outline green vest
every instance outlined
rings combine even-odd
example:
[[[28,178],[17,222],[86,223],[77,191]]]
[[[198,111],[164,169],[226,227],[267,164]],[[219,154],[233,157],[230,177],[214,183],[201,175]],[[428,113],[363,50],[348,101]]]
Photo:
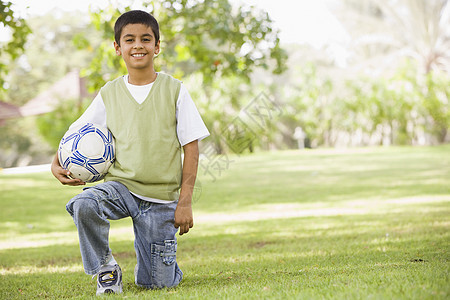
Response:
[[[145,101],[141,104],[136,102],[127,88],[122,77],[107,83],[100,92],[106,108],[107,126],[115,138],[116,159],[105,177],[105,181],[117,181],[123,184],[133,193],[144,196],[167,201],[178,200],[181,183],[182,168],[181,159],[181,146],[177,138],[176,123],[176,104],[180,90],[181,82],[166,74],[159,73]]]

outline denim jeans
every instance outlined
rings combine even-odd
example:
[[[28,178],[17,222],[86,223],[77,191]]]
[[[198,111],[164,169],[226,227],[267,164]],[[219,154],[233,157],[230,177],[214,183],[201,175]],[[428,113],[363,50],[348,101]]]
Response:
[[[135,240],[134,244],[137,258],[137,264],[135,270],[135,282],[139,287],[152,288],[173,287],[178,285],[182,278],[183,272],[179,269],[176,259],[177,244],[175,235],[177,230],[174,226],[174,214],[177,202],[162,204],[145,201],[133,196],[124,185],[113,181],[99,184],[93,187],[85,188],[83,192],[71,199],[65,207],[73,218],[78,231],[81,254],[86,274],[93,275],[99,272],[101,266],[110,260],[112,254],[109,245],[109,231],[110,225],[109,220],[115,220],[127,217],[131,217],[133,221]]]

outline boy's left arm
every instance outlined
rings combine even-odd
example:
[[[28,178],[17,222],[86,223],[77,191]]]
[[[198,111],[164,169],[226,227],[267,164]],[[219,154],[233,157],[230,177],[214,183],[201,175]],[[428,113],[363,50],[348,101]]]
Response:
[[[184,152],[184,157],[182,173],[182,181],[179,201],[175,213],[175,221],[174,226],[181,229],[179,233],[181,235],[188,233],[189,229],[193,227],[193,223],[192,204],[191,206],[193,192],[197,173],[199,156],[198,141],[196,140],[183,146]]]

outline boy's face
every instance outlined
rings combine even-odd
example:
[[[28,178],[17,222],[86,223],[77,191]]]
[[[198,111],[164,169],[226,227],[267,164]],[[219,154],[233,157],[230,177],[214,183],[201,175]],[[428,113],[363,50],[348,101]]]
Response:
[[[120,46],[114,41],[114,46],[116,50],[116,54],[123,57],[128,70],[130,73],[130,69],[140,69],[153,68],[153,56],[158,54],[160,50],[160,42],[158,41],[155,46],[155,37],[151,28],[143,24],[127,24],[122,30],[120,40]]]

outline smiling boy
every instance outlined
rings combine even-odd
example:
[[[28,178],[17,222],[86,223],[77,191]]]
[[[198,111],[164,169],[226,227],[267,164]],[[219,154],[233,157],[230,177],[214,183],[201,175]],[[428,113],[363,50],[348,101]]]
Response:
[[[198,141],[210,135],[185,87],[180,81],[168,75],[155,72],[153,58],[160,52],[159,26],[155,18],[144,11],[128,11],[118,18],[115,24],[115,51],[125,62],[129,74],[107,83],[81,117],[70,127],[89,122],[108,127],[114,136],[116,144],[116,161],[109,170],[104,182],[89,188],[70,200],[66,208],[73,218],[78,230],[83,265],[86,273],[97,277],[97,294],[122,292],[122,272],[109,247],[109,220],[131,217],[133,222],[137,263],[134,272],[136,285],[147,288],[175,287],[182,280],[182,273],[176,261],[177,244],[175,235],[179,228],[179,235],[186,234],[193,225],[191,201],[198,167]],[[75,186],[86,184],[80,180],[71,178],[69,173],[61,167],[55,155],[52,165],[52,173],[62,184]],[[184,151],[184,162],[180,162],[182,147]]]

